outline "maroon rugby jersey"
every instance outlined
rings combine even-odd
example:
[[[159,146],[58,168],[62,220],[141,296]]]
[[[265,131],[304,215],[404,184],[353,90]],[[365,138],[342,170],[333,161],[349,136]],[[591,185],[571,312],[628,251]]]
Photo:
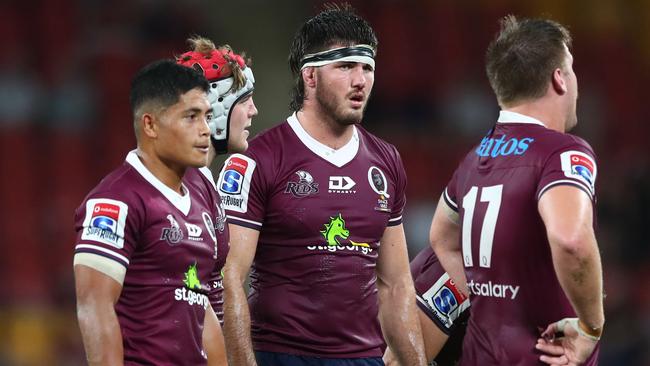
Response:
[[[539,354],[534,348],[541,328],[563,318],[576,316],[556,277],[544,224],[538,212],[538,200],[549,188],[559,185],[571,185],[583,191],[595,202],[595,184],[597,169],[593,151],[587,143],[578,137],[548,129],[538,120],[519,114],[502,111],[493,132],[485,137],[477,147],[468,153],[455,172],[444,193],[445,202],[460,213],[462,253],[471,296],[472,312],[464,341],[461,365],[539,365]],[[587,364],[596,364],[597,350]]]
[[[186,193],[182,196],[160,182],[142,163],[135,152],[130,152],[123,165],[104,178],[96,188],[91,191],[75,214],[75,226],[77,233],[77,244],[75,250],[75,264],[87,265],[112,277],[124,286],[115,307],[123,339],[125,364],[188,365],[207,364],[202,347],[202,333],[205,310],[210,302],[218,303],[219,290],[213,283],[223,264],[228,246],[228,232],[223,209],[219,209],[220,202],[210,171],[206,168],[187,170],[182,180],[183,188]]]
[[[378,302],[375,270],[381,238],[388,225],[399,225],[405,201],[406,176],[397,149],[357,126],[350,142],[338,150],[332,150],[310,137],[293,114],[287,121],[259,135],[252,140],[246,153],[233,155],[226,161],[217,185],[228,214],[229,223],[260,230],[260,234],[251,274],[251,291],[249,295],[252,338],[255,350],[334,358],[381,357],[382,336],[378,320]]]

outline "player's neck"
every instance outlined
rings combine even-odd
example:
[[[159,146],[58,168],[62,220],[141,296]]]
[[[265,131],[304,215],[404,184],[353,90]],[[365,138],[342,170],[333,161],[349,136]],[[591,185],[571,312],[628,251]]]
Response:
[[[325,113],[320,113],[313,108],[304,108],[296,113],[299,122],[305,131],[313,138],[319,142],[335,150],[345,146],[352,138],[354,131],[354,124],[347,125],[341,124],[331,118],[327,117]]]
[[[503,110],[517,113],[534,118],[542,122],[547,128],[564,133],[565,129],[564,116],[556,105],[544,99],[531,101],[514,106],[504,106]]]
[[[182,188],[182,178],[186,169],[182,167],[176,167],[172,164],[164,161],[157,155],[139,147],[136,152],[136,154],[147,169],[159,180],[166,186],[173,190],[177,193],[181,195],[185,193]]]

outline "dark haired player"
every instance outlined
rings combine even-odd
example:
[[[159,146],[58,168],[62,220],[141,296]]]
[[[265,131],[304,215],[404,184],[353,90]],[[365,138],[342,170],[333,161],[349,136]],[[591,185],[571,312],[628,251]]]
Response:
[[[369,133],[359,125],[373,85],[377,41],[372,28],[349,8],[331,7],[307,21],[298,31],[291,46],[290,65],[296,79],[296,87],[291,107],[296,112],[283,123],[257,136],[246,153],[234,155],[226,161],[217,185],[227,209],[231,233],[231,249],[225,269],[225,312],[224,330],[229,362],[236,365],[382,365],[382,332],[403,365],[425,365],[425,358],[401,219],[405,201],[406,176],[397,149]],[[251,266],[251,290],[247,300],[243,285]]]

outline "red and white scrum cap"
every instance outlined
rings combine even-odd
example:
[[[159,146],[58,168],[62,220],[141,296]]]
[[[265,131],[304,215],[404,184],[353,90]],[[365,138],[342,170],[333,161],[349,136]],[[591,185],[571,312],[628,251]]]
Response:
[[[189,51],[178,57],[178,63],[184,66],[190,67],[202,72],[210,83],[210,90],[208,94],[208,98],[213,109],[213,118],[210,126],[213,143],[218,154],[227,152],[227,147],[229,132],[230,113],[232,108],[239,100],[253,91],[254,87],[254,78],[251,68],[247,66],[242,56],[238,55],[227,49],[214,49],[209,54],[193,51]],[[245,78],[244,85],[236,90],[232,90],[234,80],[230,62],[236,62],[241,70]]]

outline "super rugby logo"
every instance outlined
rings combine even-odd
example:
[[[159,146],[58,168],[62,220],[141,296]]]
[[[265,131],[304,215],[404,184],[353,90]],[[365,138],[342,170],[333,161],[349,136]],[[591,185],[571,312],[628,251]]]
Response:
[[[237,157],[233,157],[228,160],[224,169],[223,178],[219,188],[222,192],[230,194],[241,194],[243,182],[248,165],[247,161]]]
[[[298,176],[298,182],[293,181],[289,181],[285,189],[284,193],[291,193],[295,197],[300,198],[315,194],[319,192],[318,183],[314,182],[314,179],[310,173],[306,171],[300,170],[294,173]]]
[[[566,151],[560,155],[562,169],[566,177],[576,179],[587,185],[591,193],[594,193],[597,170],[596,164],[593,158],[587,154],[579,151]]]
[[[449,329],[460,315],[469,305],[469,300],[458,288],[448,274],[444,273],[428,290],[418,297],[418,301],[424,305]]]
[[[81,239],[95,241],[111,245],[119,248],[123,248],[125,223],[128,210],[128,206],[123,202],[110,199],[89,199],[86,204],[86,216],[83,223],[84,229]]]
[[[218,189],[221,194],[221,198],[224,208],[231,211],[243,213],[247,212],[248,197],[256,166],[256,161],[244,155],[239,154],[235,154],[228,159],[220,173],[217,185]]]

